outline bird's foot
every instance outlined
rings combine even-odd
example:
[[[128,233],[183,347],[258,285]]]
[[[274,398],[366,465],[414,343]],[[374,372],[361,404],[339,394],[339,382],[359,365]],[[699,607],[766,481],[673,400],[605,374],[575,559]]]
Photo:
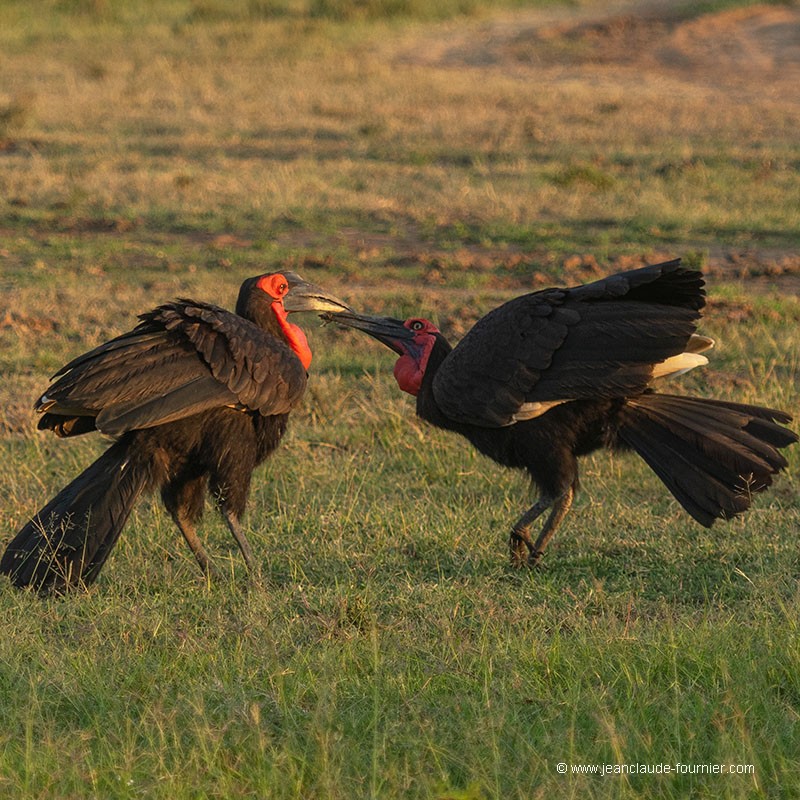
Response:
[[[543,565],[542,561],[544,554],[543,550],[535,551],[537,550],[532,550],[529,554],[527,560],[527,564],[528,568],[533,569],[541,569]]]
[[[203,579],[212,584],[218,584],[224,581],[225,575],[222,570],[209,560],[204,563],[200,564]]]
[[[518,569],[528,566],[529,561],[530,547],[528,542],[526,542],[525,538],[516,531],[512,530],[508,541],[511,568]]]
[[[509,538],[509,543],[510,561],[512,568],[517,569],[527,568],[530,569],[540,569],[542,566],[542,561],[544,554],[544,549],[537,550],[530,537],[526,537],[522,534],[513,529]]]

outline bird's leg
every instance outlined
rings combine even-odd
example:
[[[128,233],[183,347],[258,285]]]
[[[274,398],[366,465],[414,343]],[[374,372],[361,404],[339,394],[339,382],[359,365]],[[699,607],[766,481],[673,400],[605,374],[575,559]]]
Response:
[[[509,545],[512,567],[520,567],[524,565],[537,566],[551,537],[568,512],[573,502],[575,490],[571,485],[563,494],[555,498],[548,496],[541,497],[514,525],[509,539]],[[545,511],[552,506],[552,510],[539,535],[535,542],[531,538],[530,529],[535,520]]]
[[[529,566],[537,566],[548,543],[556,529],[561,523],[571,508],[575,493],[575,486],[570,486],[564,493],[553,502],[553,508],[534,545],[528,557]]]
[[[530,534],[530,528],[535,520],[552,505],[554,499],[548,496],[543,496],[527,511],[520,518],[513,526],[509,539],[510,558],[512,567],[517,568],[521,567],[527,563],[530,556],[534,551],[534,544]]]
[[[187,519],[176,512],[172,514],[174,521],[181,532],[204,574],[209,575],[215,578],[220,578],[221,574],[215,566],[206,552],[196,532],[193,524]]]
[[[249,573],[253,573],[255,564],[252,551],[248,541],[242,529],[237,515],[229,508],[227,504],[222,503],[220,509],[229,529],[234,537],[241,551]]]

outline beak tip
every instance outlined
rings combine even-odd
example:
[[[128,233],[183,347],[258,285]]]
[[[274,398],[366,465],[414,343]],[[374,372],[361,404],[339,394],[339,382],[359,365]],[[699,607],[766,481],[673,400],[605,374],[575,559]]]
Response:
[[[284,308],[289,312],[310,312],[334,314],[338,312],[350,312],[351,310],[345,303],[333,295],[318,287],[301,279],[295,273],[289,273],[287,277],[290,288],[288,293],[284,298]]]

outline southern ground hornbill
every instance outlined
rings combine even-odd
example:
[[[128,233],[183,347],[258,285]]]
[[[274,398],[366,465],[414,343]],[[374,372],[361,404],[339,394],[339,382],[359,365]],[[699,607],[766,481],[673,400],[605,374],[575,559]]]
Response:
[[[536,565],[553,534],[570,509],[578,483],[577,458],[602,447],[620,450],[633,449],[646,461],[690,515],[704,526],[746,511],[754,495],[771,485],[772,476],[788,464],[779,451],[799,438],[778,423],[790,422],[791,416],[776,409],[653,392],[653,380],[683,372],[708,362],[701,353],[714,345],[712,340],[694,333],[705,299],[703,274],[683,267],[676,260],[622,273],[576,288],[555,288],[528,294],[507,302],[480,319],[454,349],[429,320],[379,318],[350,313],[330,315],[336,322],[368,332],[400,355],[393,372],[400,388],[416,397],[417,415],[435,426],[463,434],[479,451],[502,465],[527,470],[540,492],[539,500],[514,524],[509,542],[512,563]],[[547,510],[551,511],[536,539],[530,534],[534,521]]]
[[[0,561],[0,569],[19,587],[30,586],[46,594],[92,584],[107,559],[139,495],[160,488],[162,500],[205,573],[215,571],[194,529],[202,514],[206,492],[213,496],[250,569],[254,566],[252,552],[239,522],[244,512],[253,470],[276,449],[286,429],[288,415],[304,394],[311,353],[303,331],[286,319],[290,311],[335,311],[347,308],[340,301],[290,272],[254,276],[242,284],[234,313],[210,304],[188,300],[172,301],[140,316],[138,326],[66,364],[54,375],[55,380],[34,406],[41,415],[38,426],[65,438],[96,430],[117,438],[107,451],[60,492],[17,533]]]

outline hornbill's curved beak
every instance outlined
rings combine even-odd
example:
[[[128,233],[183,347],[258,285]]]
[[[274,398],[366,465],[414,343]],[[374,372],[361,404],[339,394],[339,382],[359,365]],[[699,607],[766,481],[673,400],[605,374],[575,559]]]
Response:
[[[410,346],[414,339],[415,333],[404,326],[404,320],[387,317],[373,317],[348,310],[343,312],[322,315],[323,319],[363,331],[367,333],[400,355],[407,353]]]
[[[333,295],[313,284],[305,281],[297,273],[284,271],[282,274],[286,277],[289,287],[289,291],[283,298],[283,306],[287,312],[311,312],[336,314],[340,312],[350,312],[349,306]]]

